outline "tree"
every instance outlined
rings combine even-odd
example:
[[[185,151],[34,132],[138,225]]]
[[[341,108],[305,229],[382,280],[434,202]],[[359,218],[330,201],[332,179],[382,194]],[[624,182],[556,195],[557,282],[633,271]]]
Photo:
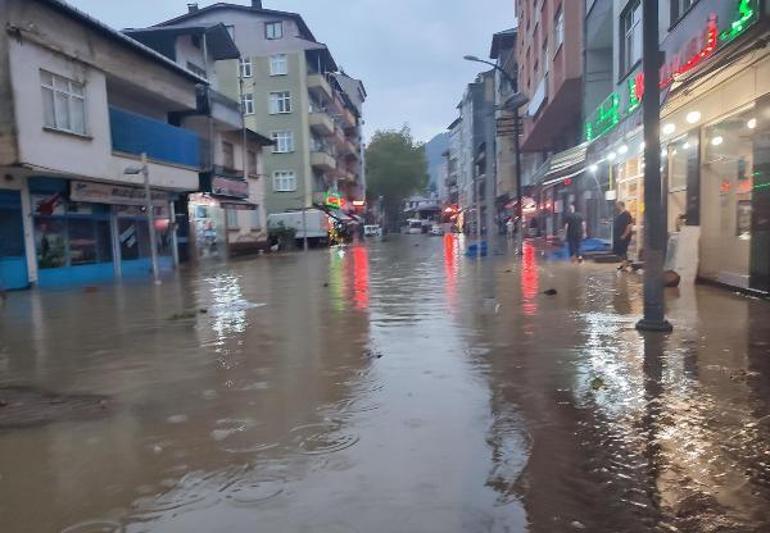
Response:
[[[366,154],[367,188],[370,199],[375,200],[382,197],[387,218],[392,223],[396,223],[402,210],[403,201],[413,193],[424,190],[428,182],[428,167],[423,144],[415,142],[408,127],[404,126],[400,131],[393,130],[377,131],[367,149]]]

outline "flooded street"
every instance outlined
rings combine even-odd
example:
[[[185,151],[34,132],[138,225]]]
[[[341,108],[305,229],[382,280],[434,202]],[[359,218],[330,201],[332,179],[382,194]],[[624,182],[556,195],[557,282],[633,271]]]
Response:
[[[707,286],[667,293],[674,334],[645,340],[633,328],[641,312],[641,277],[617,274],[612,265],[550,263],[529,246],[521,263],[505,255],[477,264],[462,255],[462,243],[455,237],[402,236],[387,242],[242,261],[168,279],[160,288],[145,284],[107,285],[91,291],[13,293],[0,311],[0,400],[12,385],[61,394],[94,395],[97,407],[82,413],[60,409],[34,424],[11,424],[0,406],[0,530],[11,532],[179,532],[202,531],[326,532],[713,531],[770,531],[770,304]]]

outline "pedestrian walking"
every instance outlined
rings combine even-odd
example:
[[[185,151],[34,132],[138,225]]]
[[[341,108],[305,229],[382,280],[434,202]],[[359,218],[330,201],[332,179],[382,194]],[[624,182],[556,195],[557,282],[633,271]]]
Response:
[[[581,252],[581,242],[586,236],[586,224],[584,218],[577,210],[575,205],[571,204],[569,208],[569,213],[566,218],[564,229],[566,238],[568,244],[570,259],[573,262],[582,262],[583,258]]]
[[[616,216],[614,220],[613,231],[613,253],[622,260],[618,270],[621,271],[626,269],[631,265],[628,256],[628,252],[633,230],[633,217],[627,209],[624,202],[620,201],[616,203]]]

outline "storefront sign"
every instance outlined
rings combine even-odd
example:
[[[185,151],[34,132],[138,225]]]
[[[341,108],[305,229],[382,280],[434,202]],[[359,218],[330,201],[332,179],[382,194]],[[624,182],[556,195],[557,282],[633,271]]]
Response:
[[[84,202],[104,204],[143,206],[146,202],[145,189],[133,187],[90,182],[76,181],[72,181],[70,191],[70,200],[77,202]],[[153,204],[160,206],[164,206],[168,204],[170,200],[169,194],[165,192],[155,190],[150,192]]]
[[[723,1],[718,2],[702,3],[696,6],[687,17],[665,40],[662,47],[666,57],[665,63],[660,70],[660,89],[668,88],[680,77],[696,68],[711,57],[722,47],[728,44],[742,34],[758,20],[757,0],[734,0]],[[627,83],[620,91],[612,93],[589,117],[584,126],[585,141],[592,141],[615,128],[621,121],[632,114],[640,107],[644,92],[644,74],[640,71],[630,77]],[[707,15],[705,25],[684,24],[689,21],[697,21],[696,16],[708,9],[715,10]]]
[[[327,192],[324,201],[324,205],[332,209],[342,209],[344,202],[340,195],[335,192]]]
[[[212,193],[217,195],[235,198],[244,199],[249,197],[249,186],[248,182],[241,180],[237,180],[221,177],[214,177],[212,181]]]

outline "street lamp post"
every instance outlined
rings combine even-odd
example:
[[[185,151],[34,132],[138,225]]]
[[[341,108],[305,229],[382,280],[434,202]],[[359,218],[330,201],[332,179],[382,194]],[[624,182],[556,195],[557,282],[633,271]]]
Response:
[[[520,142],[519,109],[528,102],[528,99],[518,91],[517,82],[511,75],[498,65],[471,55],[467,55],[462,58],[467,61],[481,63],[491,67],[500,73],[517,92],[508,99],[501,107],[503,109],[512,109],[514,113],[514,146],[516,162],[516,192],[517,206],[516,210],[517,226],[516,236],[517,234],[516,253],[522,255],[523,239],[523,223],[522,194],[521,171]]]
[[[149,171],[148,158],[146,153],[142,153],[140,167],[131,167],[125,170],[125,174],[132,175],[136,175],[141,174],[143,177],[143,181],[145,197],[145,206],[150,240],[151,254],[151,262],[154,282],[157,286],[161,284],[159,272],[159,268],[157,244],[157,238],[154,223],[154,207],[152,199],[149,175]]]
[[[644,296],[644,318],[636,325],[639,331],[671,332],[673,326],[665,319],[665,309],[663,275],[663,266],[666,242],[665,216],[662,208],[661,187],[660,111],[660,84],[659,14],[658,0],[645,0],[643,6],[643,36],[644,80],[643,117],[645,144],[644,198],[645,204]]]

